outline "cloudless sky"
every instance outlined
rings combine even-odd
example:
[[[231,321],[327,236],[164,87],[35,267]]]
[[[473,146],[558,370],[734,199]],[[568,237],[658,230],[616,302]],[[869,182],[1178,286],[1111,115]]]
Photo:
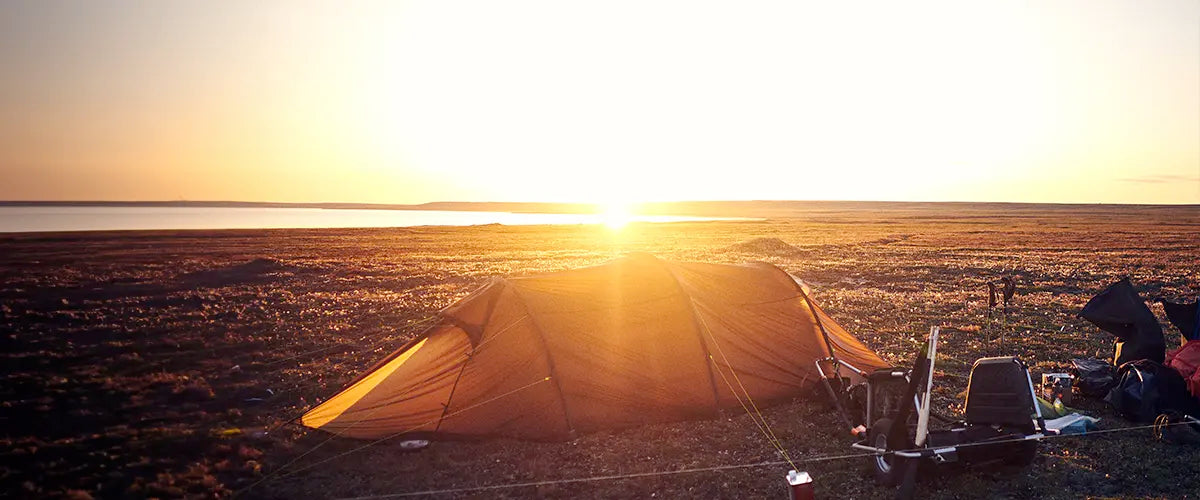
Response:
[[[0,199],[320,201],[414,203],[439,200],[600,202],[738,199],[948,200],[1137,203],[1200,203],[1200,3],[1195,0],[983,2],[532,1],[326,2],[276,1],[7,1],[0,10]]]

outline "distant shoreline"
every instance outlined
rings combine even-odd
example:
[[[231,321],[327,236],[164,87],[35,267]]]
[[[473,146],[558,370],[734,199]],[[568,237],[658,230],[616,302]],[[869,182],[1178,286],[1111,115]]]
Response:
[[[1144,211],[1200,209],[1200,204],[1116,204],[984,202],[831,201],[774,200],[747,200],[743,201],[702,201],[656,202],[636,204],[636,213],[645,215],[783,217],[792,214],[832,211],[873,211],[877,210],[926,212],[988,210],[1000,209],[1014,212],[1047,211],[1085,212]],[[104,201],[94,200],[68,201],[0,200],[0,207],[205,207],[228,208],[300,208],[346,210],[464,211],[545,214],[591,214],[603,211],[603,205],[587,203],[523,202],[433,202],[418,204],[398,204],[314,202],[180,201]]]

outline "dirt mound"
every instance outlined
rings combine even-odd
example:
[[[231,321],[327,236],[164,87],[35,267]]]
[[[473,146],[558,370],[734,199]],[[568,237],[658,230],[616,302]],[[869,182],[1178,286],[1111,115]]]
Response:
[[[771,255],[793,255],[801,251],[796,247],[778,238],[770,238],[760,237],[737,243],[728,247],[726,251],[745,253],[753,253]]]
[[[887,245],[906,241],[912,238],[913,235],[909,234],[898,234],[868,242],[863,244]]]

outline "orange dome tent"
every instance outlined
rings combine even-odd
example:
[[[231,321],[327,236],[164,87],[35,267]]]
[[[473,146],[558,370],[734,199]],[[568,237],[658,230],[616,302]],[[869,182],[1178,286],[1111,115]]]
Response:
[[[887,366],[879,357],[834,322],[809,299],[802,286],[783,270],[764,262],[741,265],[672,262],[637,253],[599,266],[525,277],[497,279],[441,312],[438,323],[391,355],[332,398],[302,416],[303,425],[355,438],[379,438],[404,434],[444,437],[504,436],[542,440],[565,439],[576,433],[717,415],[722,409],[741,409],[740,399],[750,395],[758,405],[797,396],[818,378],[813,361],[828,356],[831,348],[841,360],[867,371]]]

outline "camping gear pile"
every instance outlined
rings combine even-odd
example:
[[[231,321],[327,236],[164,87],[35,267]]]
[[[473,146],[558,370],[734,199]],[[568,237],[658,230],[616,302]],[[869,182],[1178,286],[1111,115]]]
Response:
[[[1049,401],[1060,401],[1064,404],[1071,405],[1072,397],[1073,377],[1068,373],[1044,373],[1042,376],[1042,397]]]
[[[822,363],[847,369],[865,380],[862,384],[865,401],[854,407],[862,411],[852,419],[866,424],[851,428],[851,432],[864,438],[853,444],[853,448],[872,452],[871,465],[876,480],[880,485],[900,486],[898,497],[906,498],[912,495],[919,464],[925,462],[934,464],[953,463],[975,464],[1000,462],[1028,466],[1036,455],[1038,441],[1047,435],[1054,434],[1043,417],[1028,368],[1019,359],[1010,356],[983,358],[976,361],[970,372],[963,420],[955,421],[940,417],[932,411],[931,391],[940,329],[934,326],[911,371],[889,367],[866,372],[834,356],[816,362],[826,386],[831,386],[830,373],[821,368]],[[946,420],[949,428],[931,429],[931,418]],[[854,389],[847,391],[853,397]]]
[[[1115,337],[1111,364],[1098,360],[1073,360],[1081,394],[1102,397],[1123,417],[1136,422],[1150,423],[1163,415],[1191,418],[1200,415],[1200,342],[1193,342],[1200,338],[1200,313],[1196,304],[1178,304],[1162,301],[1169,320],[1180,331],[1184,345],[1167,353],[1163,332],[1156,318],[1128,278],[1111,285],[1089,301],[1079,315]]]

